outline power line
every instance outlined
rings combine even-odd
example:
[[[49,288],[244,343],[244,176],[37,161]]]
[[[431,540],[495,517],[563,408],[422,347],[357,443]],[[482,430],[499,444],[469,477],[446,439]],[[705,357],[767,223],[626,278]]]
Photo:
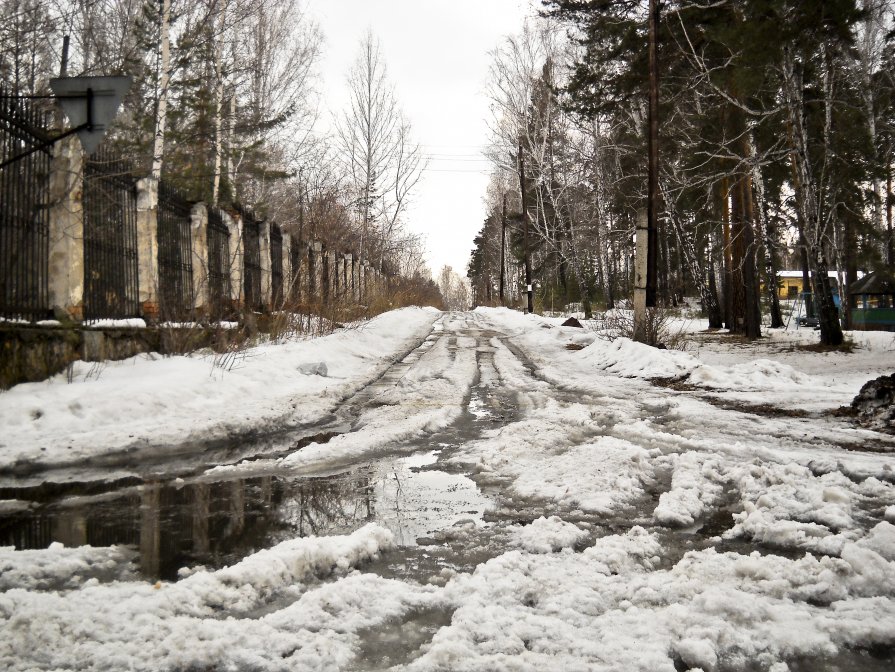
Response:
[[[462,173],[479,174],[486,175],[490,173],[490,170],[484,169],[454,169],[432,168],[423,168],[422,170],[425,172],[435,172],[458,173]]]

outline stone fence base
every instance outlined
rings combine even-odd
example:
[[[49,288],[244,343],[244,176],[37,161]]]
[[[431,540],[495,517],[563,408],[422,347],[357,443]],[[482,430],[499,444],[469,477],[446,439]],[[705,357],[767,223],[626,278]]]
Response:
[[[228,331],[222,330],[187,328],[93,328],[82,326],[62,326],[58,327],[0,324],[0,389],[7,389],[22,382],[39,382],[64,371],[73,361],[88,361],[120,360],[142,353],[178,354],[204,347],[217,347],[228,339]]]

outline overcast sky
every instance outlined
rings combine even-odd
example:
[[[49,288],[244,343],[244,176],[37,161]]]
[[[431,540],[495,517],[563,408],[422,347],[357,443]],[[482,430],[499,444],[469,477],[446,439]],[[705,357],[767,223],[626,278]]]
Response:
[[[397,97],[429,162],[407,217],[410,228],[426,237],[427,263],[435,274],[446,263],[464,277],[473,239],[485,219],[484,197],[488,180],[488,165],[481,152],[488,139],[486,119],[490,111],[485,93],[491,52],[502,36],[521,30],[523,17],[531,11],[529,0],[308,0],[309,12],[319,24],[325,36],[321,66],[327,118],[346,101],[346,75],[358,53],[360,42],[369,27],[380,42],[389,77],[396,89]]]

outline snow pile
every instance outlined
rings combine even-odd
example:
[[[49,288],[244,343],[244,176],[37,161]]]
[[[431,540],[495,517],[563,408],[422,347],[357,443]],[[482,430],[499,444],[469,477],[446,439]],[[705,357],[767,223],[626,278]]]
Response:
[[[685,352],[659,349],[622,337],[609,341],[599,339],[578,354],[577,360],[586,363],[594,370],[625,377],[656,378],[684,378],[700,365],[698,360]]]
[[[848,544],[842,559],[807,555],[796,561],[777,556],[722,554],[710,550],[689,553],[671,569],[656,569],[662,550],[655,538],[637,526],[625,535],[606,537],[582,553],[528,554],[513,550],[480,566],[472,576],[457,576],[444,588],[448,598],[457,604],[450,626],[440,629],[426,653],[409,666],[409,670],[468,670],[619,669],[648,672],[673,672],[679,665],[706,670],[780,666],[781,660],[802,655],[831,657],[842,647],[884,645],[895,643],[895,565],[871,549]]]
[[[724,484],[729,480],[725,473],[725,466],[718,455],[693,451],[673,456],[673,468],[671,489],[660,496],[659,503],[654,511],[654,518],[661,524],[672,526],[690,526],[705,513],[706,507],[715,504],[724,491]]]
[[[465,445],[449,461],[468,464],[485,481],[509,481],[509,496],[549,500],[568,509],[610,514],[643,495],[644,484],[653,481],[653,469],[648,451],[627,441],[609,436],[600,436],[586,441],[587,436],[605,427],[605,418],[591,407],[580,404],[563,405],[550,399],[544,407],[530,411],[525,420],[509,424],[493,433],[491,437]]]
[[[876,525],[866,537],[857,542],[856,546],[870,549],[886,560],[891,562],[895,561],[895,526],[888,522],[884,521]]]
[[[410,308],[385,313],[361,325],[320,338],[254,347],[238,354],[231,368],[217,368],[214,355],[173,356],[143,355],[121,361],[97,364],[75,363],[72,384],[64,373],[44,382],[19,385],[0,395],[0,464],[32,462],[48,464],[70,463],[89,456],[145,446],[204,441],[246,430],[261,431],[291,423],[310,422],[325,416],[338,401],[381,374],[398,353],[418,344],[431,330],[439,311]],[[304,375],[301,369],[313,361],[317,375]]]
[[[687,383],[712,388],[747,390],[757,390],[798,386],[810,386],[819,384],[817,379],[796,370],[792,366],[768,359],[758,359],[730,366],[711,366],[701,363],[690,372]]]
[[[736,481],[743,500],[743,512],[734,515],[735,525],[724,535],[730,538],[742,536],[776,547],[798,548],[828,554],[839,554],[846,542],[856,539],[859,534],[852,516],[853,501],[859,497],[854,483],[840,472],[836,471],[817,476],[807,467],[793,463],[779,464],[768,463],[761,465],[746,465],[737,476]]]
[[[0,592],[16,588],[31,590],[68,590],[76,588],[89,579],[129,579],[136,574],[133,563],[136,553],[124,547],[117,546],[98,548],[87,546],[68,548],[57,542],[51,544],[47,550],[27,550],[17,551],[12,547],[0,547]]]
[[[814,377],[800,372],[789,365],[768,359],[757,359],[728,366],[714,366],[706,364],[686,352],[658,349],[621,337],[609,342],[598,340],[580,352],[578,359],[599,371],[625,377],[635,377],[649,379],[666,378],[685,380],[689,384],[702,387],[749,391],[807,386],[815,386],[819,383]]]
[[[567,548],[571,548],[588,538],[588,533],[556,516],[546,518],[542,516],[534,521],[529,525],[513,528],[510,544],[531,553],[551,553]]]
[[[501,309],[480,308],[475,312],[497,329],[509,330],[515,342],[537,366],[542,377],[563,388],[574,387],[596,393],[610,393],[616,397],[631,393],[630,386],[637,380],[673,379],[703,389],[713,396],[754,404],[769,404],[813,412],[823,412],[848,404],[869,377],[876,377],[881,366],[895,369],[895,353],[890,335],[878,335],[856,332],[850,334],[860,349],[855,352],[807,352],[800,347],[816,343],[816,333],[771,331],[766,338],[747,347],[733,347],[722,340],[697,340],[691,352],[656,349],[623,337],[610,341],[596,337],[596,333],[555,326],[558,322]],[[706,325],[689,321],[685,330],[694,330]],[[580,345],[587,346],[575,352]]]
[[[290,540],[217,572],[198,571],[175,584],[121,582],[99,585],[91,580],[69,595],[14,588],[0,595],[0,667],[7,670],[64,669],[92,670],[220,669],[279,670],[283,669],[342,670],[352,657],[358,630],[373,626],[431,599],[431,591],[368,575],[352,575],[316,588],[300,582],[336,571],[342,574],[391,546],[391,533],[371,524],[349,536]],[[270,610],[266,607],[276,595],[288,595],[287,606],[260,617],[251,614]]]

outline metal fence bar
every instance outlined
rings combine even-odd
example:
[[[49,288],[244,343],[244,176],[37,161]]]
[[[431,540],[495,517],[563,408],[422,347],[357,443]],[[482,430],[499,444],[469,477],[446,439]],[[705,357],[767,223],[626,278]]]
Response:
[[[175,189],[162,181],[159,184],[158,219],[158,254],[160,314],[162,319],[168,321],[177,321],[189,319],[193,312],[192,261],[191,236],[191,204]]]
[[[243,213],[243,238],[244,290],[244,301],[247,309],[260,311],[262,307],[261,276],[260,231],[260,222],[254,219],[251,215]]]
[[[208,252],[209,256],[208,265],[210,316],[212,320],[222,320],[231,317],[231,311],[230,296],[231,292],[229,251],[230,247],[230,232],[224,221],[221,211],[216,208],[210,208],[208,214]]]
[[[136,217],[136,181],[132,174],[132,168],[128,162],[111,156],[108,151],[100,150],[87,159],[84,170],[83,207],[84,217],[84,264],[85,272],[84,295],[84,318],[88,321],[137,317],[139,313],[137,271],[138,267]]]
[[[272,224],[270,228],[270,238],[271,242],[270,246],[271,264],[271,302],[273,307],[278,309],[282,307],[283,301],[283,283],[284,279],[283,266],[283,252],[282,254],[283,240],[282,233],[278,225]]]
[[[36,321],[50,316],[48,292],[49,220],[49,186],[50,152],[46,150],[36,152],[0,169],[0,317]],[[28,101],[14,98],[8,89],[0,86],[0,162],[44,143],[48,133],[48,114]]]

